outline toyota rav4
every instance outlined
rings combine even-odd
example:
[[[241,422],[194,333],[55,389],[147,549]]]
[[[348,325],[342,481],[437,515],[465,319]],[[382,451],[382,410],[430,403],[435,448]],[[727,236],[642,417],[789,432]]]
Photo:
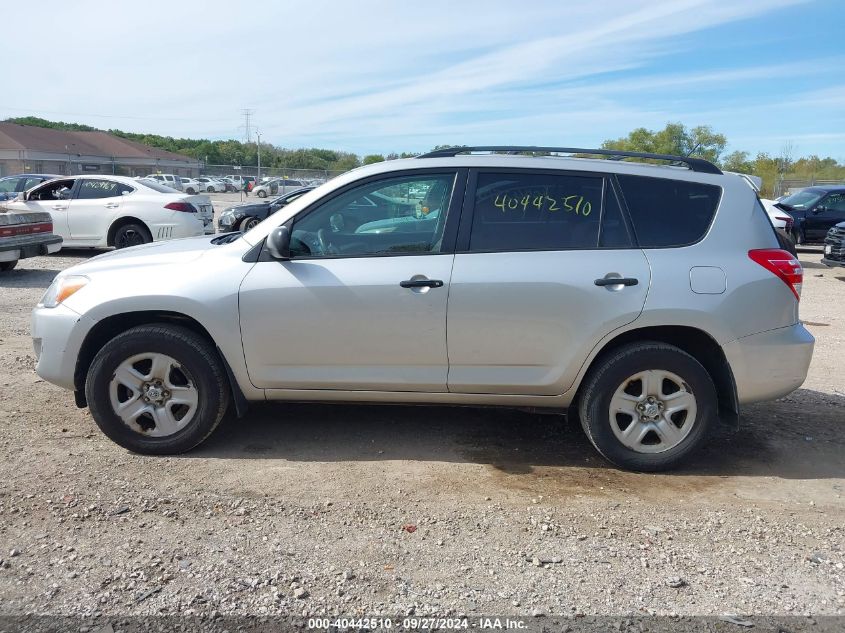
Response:
[[[72,391],[108,437],[134,452],[175,454],[195,447],[211,434],[229,407],[243,417],[250,402],[270,400],[491,405],[551,409],[576,415],[593,446],[613,464],[635,470],[660,470],[681,463],[721,423],[737,425],[741,404],[782,397],[803,384],[815,341],[798,319],[803,270],[794,256],[781,249],[768,216],[747,182],[702,159],[615,151],[525,147],[460,147],[359,168],[310,191],[248,232],[151,244],[101,255],[58,274],[33,312],[32,327],[39,376]]]

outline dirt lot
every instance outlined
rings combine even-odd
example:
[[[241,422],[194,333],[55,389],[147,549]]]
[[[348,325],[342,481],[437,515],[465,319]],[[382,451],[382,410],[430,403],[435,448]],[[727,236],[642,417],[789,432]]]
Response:
[[[845,370],[845,271],[824,268],[816,251],[801,254],[806,267],[802,314],[818,343],[806,385],[784,400],[746,407],[739,432],[722,432],[684,471],[656,476],[620,472],[596,456],[577,427],[558,417],[485,409],[293,405],[255,406],[244,420],[229,419],[202,448],[179,458],[133,456],[102,437],[86,410],[75,409],[71,394],[38,380],[29,335],[29,311],[57,272],[90,256],[88,251],[64,251],[57,256],[27,260],[0,280],[0,387],[0,614],[324,614],[516,614],[538,617],[556,614],[748,614],[845,614]]]

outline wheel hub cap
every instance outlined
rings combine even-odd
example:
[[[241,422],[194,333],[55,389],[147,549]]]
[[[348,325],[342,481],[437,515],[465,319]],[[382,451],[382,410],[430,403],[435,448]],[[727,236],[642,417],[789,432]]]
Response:
[[[627,448],[640,453],[660,453],[676,447],[689,435],[696,421],[697,403],[690,387],[679,375],[663,370],[645,370],[625,379],[612,396],[609,409],[609,420],[614,435]]]
[[[117,366],[109,386],[109,392],[112,409],[127,427],[146,436],[165,437],[179,432],[191,421],[197,411],[199,403],[199,393],[189,372],[175,359],[162,353],[141,353],[128,358]]]

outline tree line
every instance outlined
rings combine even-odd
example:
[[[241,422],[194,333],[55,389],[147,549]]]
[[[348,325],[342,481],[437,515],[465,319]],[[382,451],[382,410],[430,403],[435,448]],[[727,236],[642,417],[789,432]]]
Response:
[[[754,156],[745,151],[724,152],[728,143],[726,137],[706,125],[689,128],[680,123],[669,123],[661,130],[635,129],[625,137],[603,141],[601,148],[610,149],[702,157],[715,163],[725,170],[761,176],[763,183],[762,195],[769,198],[781,179],[845,181],[845,166],[833,158],[814,155],[795,158],[792,144],[786,143],[778,154],[758,153]],[[108,133],[160,149],[193,157],[208,164],[256,166],[258,158],[258,147],[256,143],[246,143],[235,140],[217,140],[178,138],[153,134],[132,133],[110,128]],[[419,154],[409,152],[382,154],[371,154],[361,157],[353,153],[317,148],[288,149],[261,142],[261,166],[281,168],[345,171],[359,166],[392,159],[413,157]],[[29,116],[5,119],[9,122],[70,131],[98,131],[98,128],[75,123],[55,122],[36,117]],[[449,145],[438,145],[433,149],[440,149]]]

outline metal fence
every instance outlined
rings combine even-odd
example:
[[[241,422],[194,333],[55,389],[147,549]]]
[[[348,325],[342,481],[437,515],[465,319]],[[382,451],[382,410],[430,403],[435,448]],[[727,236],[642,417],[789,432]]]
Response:
[[[315,180],[326,181],[345,172],[343,171],[304,169],[279,168],[274,167],[260,167],[260,178],[278,178],[311,181]],[[214,165],[208,164],[201,167],[202,175],[213,176],[239,175],[259,177],[258,167],[252,166]]]
[[[775,185],[773,195],[776,198],[780,196],[789,194],[807,187],[816,186],[845,184],[845,181],[839,180],[798,179],[780,179]]]

